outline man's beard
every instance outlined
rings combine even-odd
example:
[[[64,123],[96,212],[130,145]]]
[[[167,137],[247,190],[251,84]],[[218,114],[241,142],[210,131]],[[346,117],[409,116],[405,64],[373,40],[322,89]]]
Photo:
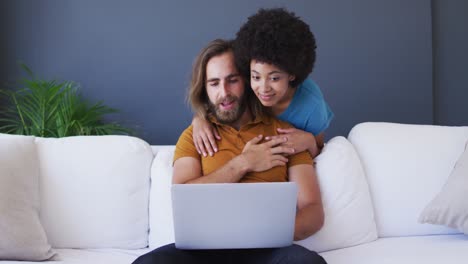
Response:
[[[210,112],[214,114],[218,122],[225,124],[230,124],[238,120],[244,112],[246,107],[246,103],[244,99],[244,95],[243,94],[240,98],[235,96],[229,95],[219,100],[214,105],[210,100],[209,103],[209,108]],[[226,100],[232,101],[236,104],[234,108],[230,110],[221,110],[219,106],[223,101],[225,101]]]

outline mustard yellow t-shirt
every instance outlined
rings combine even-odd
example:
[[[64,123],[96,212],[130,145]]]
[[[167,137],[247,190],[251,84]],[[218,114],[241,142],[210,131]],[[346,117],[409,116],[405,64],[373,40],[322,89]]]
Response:
[[[213,118],[210,120],[216,127],[222,139],[217,141],[218,151],[212,156],[205,157],[198,153],[194,144],[192,135],[193,131],[193,127],[189,126],[181,135],[176,145],[174,158],[174,162],[181,157],[193,157],[201,161],[202,175],[207,175],[211,173],[224,165],[233,158],[241,154],[244,147],[247,142],[260,134],[264,136],[269,136],[278,135],[277,128],[291,128],[291,125],[272,117],[265,116],[263,117],[258,117],[253,121],[248,123],[241,127],[239,131],[227,125],[219,123]],[[308,151],[306,151],[289,156],[286,166],[278,166],[262,172],[252,172],[248,173],[239,181],[243,183],[254,182],[284,182],[288,181],[287,169],[295,165],[302,164],[308,164],[312,165],[313,161]]]

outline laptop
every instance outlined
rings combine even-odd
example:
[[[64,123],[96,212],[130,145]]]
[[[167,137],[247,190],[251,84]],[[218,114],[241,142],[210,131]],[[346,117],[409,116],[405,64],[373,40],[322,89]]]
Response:
[[[293,242],[297,197],[297,184],[292,182],[276,183],[236,183],[214,184],[173,184],[172,189],[172,198],[175,240],[175,246],[180,249],[230,249],[253,248],[273,248],[289,246]]]

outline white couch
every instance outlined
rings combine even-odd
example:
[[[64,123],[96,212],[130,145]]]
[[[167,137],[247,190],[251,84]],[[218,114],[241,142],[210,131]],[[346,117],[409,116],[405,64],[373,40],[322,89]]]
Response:
[[[356,263],[365,264],[406,263],[468,263],[468,237],[456,230],[442,226],[418,223],[418,218],[424,208],[441,189],[464,150],[468,137],[468,127],[447,127],[382,123],[362,123],[353,128],[348,137],[336,137],[330,140],[316,160],[325,213],[325,225],[316,235],[297,243],[320,252],[329,264]],[[48,241],[56,254],[55,260],[44,263],[90,263],[111,264],[130,263],[140,255],[165,244],[173,242],[172,208],[170,202],[171,168],[174,146],[151,146],[138,138],[115,136],[100,137],[74,137],[59,139],[49,139],[24,137],[26,144],[30,144],[37,159],[29,157],[25,160],[8,162],[28,167],[28,172],[38,170],[39,197],[37,210]],[[11,150],[0,152],[0,159],[15,151],[12,146]],[[0,217],[4,218],[11,212],[1,211]],[[0,135],[0,139],[11,138],[19,138],[14,136]],[[5,261],[1,263],[30,263],[34,262]]]

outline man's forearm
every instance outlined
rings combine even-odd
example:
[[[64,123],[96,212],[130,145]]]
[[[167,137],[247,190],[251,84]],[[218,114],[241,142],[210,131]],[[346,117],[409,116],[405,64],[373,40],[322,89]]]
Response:
[[[231,160],[223,166],[217,170],[211,173],[186,182],[190,184],[199,183],[232,183],[239,182],[242,178],[248,171],[248,167],[243,156],[239,155]]]
[[[301,240],[306,238],[317,232],[323,225],[324,219],[324,215],[322,207],[317,204],[310,204],[305,206],[301,209],[299,209],[296,215],[294,235],[294,240]]]
[[[307,148],[312,157],[313,158],[314,158],[320,154],[324,146],[324,134],[322,133],[314,137],[311,133],[313,140],[310,141],[311,143]]]
[[[307,150],[308,150],[312,158],[314,158],[320,154],[321,150],[318,145],[314,142],[313,145],[309,146]]]
[[[324,134],[323,132],[316,136],[314,136],[313,145],[308,147],[308,150],[312,157],[313,158],[314,158],[320,154],[324,146]]]

